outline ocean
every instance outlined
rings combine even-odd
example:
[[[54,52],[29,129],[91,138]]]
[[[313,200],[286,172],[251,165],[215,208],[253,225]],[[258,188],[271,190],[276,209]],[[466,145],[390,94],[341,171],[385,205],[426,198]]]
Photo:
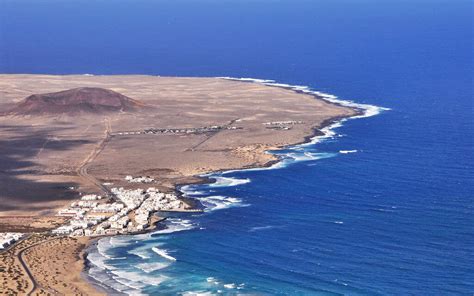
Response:
[[[203,214],[170,214],[165,228],[151,233],[102,239],[90,250],[88,275],[115,293],[162,295],[471,295],[474,291],[474,214],[473,5],[471,1],[416,0],[412,1],[378,0],[295,1],[285,0],[226,1],[206,0],[108,1],[0,0],[0,73],[95,74],[144,74],[170,76],[250,77],[301,86],[366,105],[371,116],[351,119],[326,129],[326,134],[305,145],[294,146],[277,152],[283,161],[269,169],[226,172],[210,175],[217,183],[180,188],[189,196],[199,199],[207,209]]]

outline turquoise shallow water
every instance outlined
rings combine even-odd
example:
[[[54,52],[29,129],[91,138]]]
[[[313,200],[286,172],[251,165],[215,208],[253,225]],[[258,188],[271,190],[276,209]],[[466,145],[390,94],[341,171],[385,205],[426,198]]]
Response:
[[[209,208],[201,215],[173,215],[168,221],[168,228],[151,234],[103,239],[89,256],[92,265],[91,274],[105,284],[130,293],[165,295],[204,293],[235,295],[471,295],[474,291],[473,195],[474,189],[472,57],[472,1],[266,1],[141,1],[87,2],[25,1],[0,1],[0,73],[100,74],[133,73],[163,75],[255,77],[296,85],[303,85],[347,99],[392,109],[372,117],[350,120],[334,130],[334,135],[317,144],[282,151],[288,158],[280,169],[239,172],[217,175],[219,185],[185,188]]]

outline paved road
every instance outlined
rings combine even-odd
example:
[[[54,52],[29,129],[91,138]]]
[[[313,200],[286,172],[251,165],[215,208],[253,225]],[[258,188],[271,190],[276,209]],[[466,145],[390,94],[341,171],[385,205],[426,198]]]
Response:
[[[44,240],[26,247],[22,249],[18,252],[17,257],[19,261],[26,273],[30,280],[32,284],[31,290],[26,294],[27,296],[32,295],[32,294],[39,286],[34,277],[23,258],[23,253],[31,248],[49,241],[57,239],[58,238],[51,238],[53,239]]]
[[[33,291],[34,291],[37,289],[38,285],[31,272],[26,264],[23,259],[23,255],[24,251],[28,250],[31,247],[27,247],[27,248],[20,250],[20,251],[17,256],[18,259],[23,268],[24,269],[32,284],[31,290],[25,295],[32,295]]]

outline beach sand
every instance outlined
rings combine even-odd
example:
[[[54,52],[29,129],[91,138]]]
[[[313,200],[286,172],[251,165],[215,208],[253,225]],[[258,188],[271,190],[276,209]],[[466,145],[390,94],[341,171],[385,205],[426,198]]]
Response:
[[[81,273],[84,268],[84,264],[83,251],[89,242],[89,238],[83,237],[79,238],[63,237],[58,237],[40,234],[35,234],[28,237],[15,245],[7,251],[0,254],[1,260],[1,279],[0,294],[5,295],[23,294],[38,295],[58,294],[63,295],[100,295],[100,292],[90,286],[90,284],[81,277]]]

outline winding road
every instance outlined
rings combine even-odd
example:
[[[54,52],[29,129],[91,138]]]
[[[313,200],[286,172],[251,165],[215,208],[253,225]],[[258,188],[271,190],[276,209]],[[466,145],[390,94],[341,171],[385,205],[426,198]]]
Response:
[[[34,291],[38,289],[40,286],[35,279],[24,259],[23,257],[23,253],[28,250],[38,245],[57,239],[58,238],[54,238],[46,240],[45,240],[35,243],[24,248],[20,250],[17,254],[17,258],[32,284],[31,290],[27,293],[26,294],[27,296],[32,295]]]

